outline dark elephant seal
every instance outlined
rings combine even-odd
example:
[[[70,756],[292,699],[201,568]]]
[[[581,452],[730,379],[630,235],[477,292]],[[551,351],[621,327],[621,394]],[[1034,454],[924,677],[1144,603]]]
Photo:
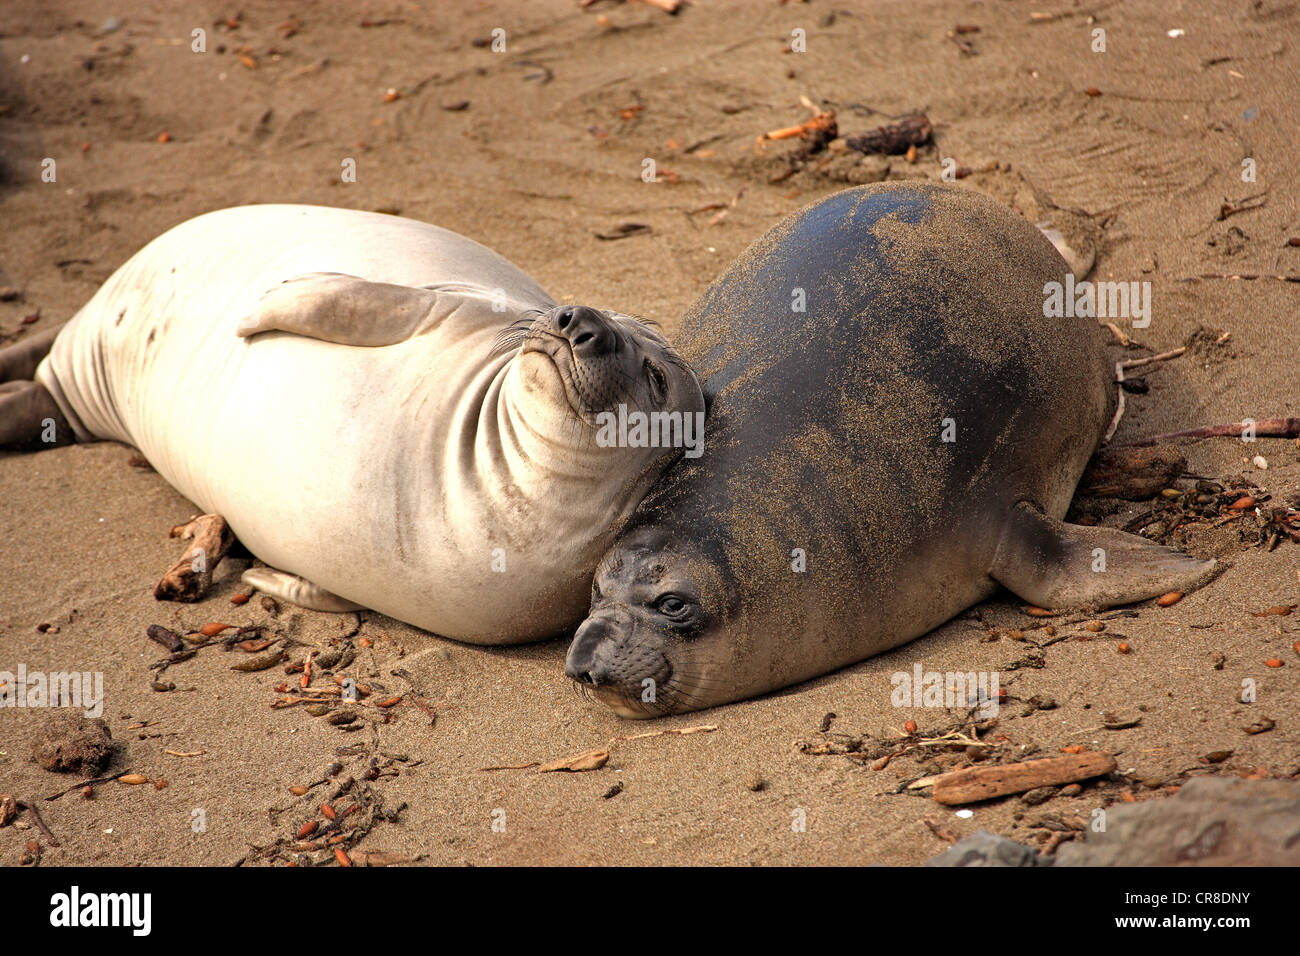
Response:
[[[1194,587],[1209,577],[1215,567],[1117,530],[1062,524],[1073,491],[1113,412],[1113,385],[1095,320],[1044,318],[1046,285],[1063,281],[1068,266],[1038,229],[994,201],[959,187],[892,183],[847,190],[806,208],[761,237],[688,313],[677,345],[702,376],[708,410],[704,455],[666,472],[596,569],[590,611],[568,650],[566,673],[623,716],[644,717],[680,712],[746,698],[826,673],[913,640],[1003,586],[1044,607],[1112,605]]]

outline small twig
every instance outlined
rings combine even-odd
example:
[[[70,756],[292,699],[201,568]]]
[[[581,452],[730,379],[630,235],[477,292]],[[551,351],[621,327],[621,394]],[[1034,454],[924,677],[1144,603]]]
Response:
[[[508,770],[520,770],[540,766],[540,761],[534,761],[520,765],[508,765],[479,768],[481,772],[499,771]]]
[[[524,75],[523,80],[537,80],[543,85],[550,82],[554,76],[554,72],[544,64],[533,60],[519,60],[511,63],[511,66],[520,68],[529,67],[533,67],[542,71],[539,73],[535,72]]]
[[[1187,347],[1183,346],[1163,353],[1144,358],[1123,361],[1118,364],[1126,370],[1144,366],[1155,362],[1167,360],[1180,356],[1187,351]]]
[[[1041,854],[1045,856],[1051,856],[1061,844],[1074,838],[1074,831],[1059,831],[1051,834],[1047,843],[1041,851]]]
[[[1118,361],[1115,365],[1115,371],[1118,397],[1115,412],[1104,436],[1102,442],[1103,446],[1108,444],[1118,428],[1126,409],[1125,390],[1121,385],[1125,380],[1123,363]]]
[[[683,154],[690,154],[710,144],[718,141],[724,138],[726,134],[718,134],[698,141],[689,145],[683,149]]]
[[[971,43],[961,38],[955,30],[948,30],[946,35],[959,49],[963,55],[975,55],[976,51]]]
[[[1186,352],[1186,346],[1141,359],[1128,360],[1115,363],[1115,369],[1118,397],[1115,413],[1102,441],[1103,445],[1108,444],[1114,435],[1126,410],[1125,391],[1121,384],[1126,380],[1124,373],[1127,369],[1140,367],[1156,362],[1174,358]]]
[[[1266,201],[1268,190],[1266,189],[1262,193],[1239,200],[1223,202],[1215,219],[1221,221],[1240,212],[1248,211],[1262,207]]]
[[[718,726],[709,724],[676,729],[653,731],[627,736],[618,736],[609,738],[608,745],[619,742],[673,735],[682,736],[715,731]],[[542,765],[536,761],[520,765],[498,766],[479,768],[480,772],[506,770],[520,770]],[[546,764],[546,768],[570,769],[563,765],[575,759],[572,757]],[[584,757],[601,752],[607,757],[607,751],[586,751],[576,757]]]
[[[819,110],[805,99],[805,105],[810,107],[814,114],[810,119],[803,123],[766,132],[757,138],[757,142],[786,139],[798,137],[807,140],[812,139],[815,143],[819,141],[828,141],[836,136],[837,128],[834,110]]]
[[[935,836],[950,844],[958,842],[959,838],[958,834],[938,821],[932,815],[927,815],[923,820],[923,822]]]
[[[1153,436],[1125,443],[1120,447],[1141,447],[1177,438],[1239,437],[1252,428],[1256,437],[1295,438],[1300,437],[1300,418],[1278,418],[1256,421],[1250,424],[1243,422],[1201,427]]]
[[[15,800],[15,806],[27,811],[36,827],[42,832],[51,846],[59,846],[60,844],[58,840],[46,825],[40,815],[36,806],[32,803],[21,800]]]
[[[717,725],[709,724],[677,729],[671,729],[647,732],[628,736],[618,736],[610,738],[610,743],[670,735],[688,735],[705,732],[712,732],[717,730]]]
[[[1268,274],[1237,274],[1203,273],[1195,276],[1182,277],[1177,281],[1218,280],[1245,280],[1268,279],[1287,282],[1300,282],[1300,275]]]
[[[88,786],[92,786],[117,780],[120,776],[135,772],[129,769],[126,769],[113,774],[80,782],[56,793],[50,795],[44,798],[47,801],[52,801],[57,799],[69,792],[81,789]]]

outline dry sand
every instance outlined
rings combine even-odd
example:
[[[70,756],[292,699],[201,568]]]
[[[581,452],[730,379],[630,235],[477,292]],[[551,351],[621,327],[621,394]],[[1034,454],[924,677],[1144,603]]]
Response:
[[[1181,280],[1202,273],[1300,273],[1300,208],[1295,199],[1295,131],[1300,128],[1300,14],[1289,3],[855,3],[697,2],[673,18],[641,3],[378,3],[369,8],[256,0],[221,5],[10,1],[0,16],[0,284],[22,289],[21,300],[0,303],[3,338],[65,321],[121,262],[158,233],[202,211],[267,200],[390,210],[457,230],[501,251],[561,298],[635,311],[673,329],[678,315],[744,247],[786,213],[864,174],[840,161],[768,183],[787,143],[754,157],[755,135],[805,119],[800,93],[837,109],[842,133],[857,133],[915,108],[928,111],[944,154],[977,171],[964,181],[1036,216],[1054,202],[1099,240],[1097,278],[1153,283],[1154,319],[1130,357],[1178,347],[1202,326],[1231,337],[1145,371],[1151,392],[1132,396],[1117,441],[1203,424],[1296,414],[1300,384],[1299,285],[1271,280]],[[368,612],[357,636],[370,639],[349,672],[402,693],[401,666],[425,689],[437,726],[406,699],[382,722],[348,734],[298,709],[269,710],[280,669],[248,674],[229,669],[241,652],[210,649],[166,672],[176,691],[152,692],[150,664],[164,655],[143,633],[152,622],[187,631],[210,621],[269,622],[257,601],[234,608],[238,566],[222,567],[210,598],[196,606],[155,603],[151,587],[180,551],[165,532],[196,510],[121,446],[103,443],[0,458],[0,669],[103,671],[107,721],[120,748],[112,768],[167,779],[167,787],[104,785],[90,803],[74,793],[40,806],[61,845],[44,849],[44,863],[233,863],[311,819],[325,787],[299,800],[287,788],[319,780],[341,746],[367,752],[339,758],[358,776],[374,751],[411,758],[372,784],[401,822],[377,824],[357,849],[400,851],[447,864],[919,863],[944,847],[922,822],[928,814],[961,834],[984,828],[1033,843],[1050,835],[1039,817],[1080,818],[1113,801],[1165,797],[1186,772],[1290,777],[1300,772],[1298,615],[1253,617],[1252,612],[1300,601],[1300,545],[1284,541],[1270,553],[1237,536],[1254,518],[1191,534],[1188,548],[1232,564],[1215,583],[1168,609],[1146,604],[1095,639],[1035,647],[985,634],[1033,623],[1008,594],[900,650],[777,695],[648,725],[627,723],[577,698],[561,675],[564,642],[508,650],[458,646]],[[797,748],[871,733],[875,746],[915,719],[922,734],[960,720],[959,711],[892,709],[890,675],[919,662],[933,670],[998,670],[1013,697],[1052,696],[1055,710],[1008,703],[989,739],[1001,760],[1079,745],[1113,751],[1129,775],[1032,808],[1014,798],[980,806],[965,820],[900,784],[971,759],[960,752],[901,756],[879,771],[847,757],[806,755]],[[1191,472],[1224,480],[1244,472],[1279,503],[1300,492],[1300,452],[1295,441],[1185,443]],[[37,768],[29,753],[46,711],[0,711],[0,789],[33,800],[75,782]],[[634,732],[705,724],[715,732],[617,742],[604,769],[578,775],[477,769],[561,757]],[[274,625],[306,644],[329,642],[356,619],[286,609]],[[938,178],[937,152],[927,147],[914,166],[894,157],[891,176]],[[13,866],[33,832],[0,829],[0,861]],[[1216,220],[1222,202],[1263,194],[1259,208]],[[944,35],[957,23],[978,24],[968,56]],[[596,239],[628,221],[653,227],[620,242]],[[1105,712],[1142,719],[1133,730],[1100,730]],[[1091,52],[1089,12],[1107,32],[1108,53]],[[781,53],[796,26],[807,31],[807,53]],[[471,44],[505,28],[506,53]],[[642,158],[657,158],[661,182],[641,182]],[[1258,682],[1258,703],[1237,701],[1243,678]],[[208,54],[190,52],[194,28],[207,29]],[[57,160],[57,183],[40,181],[41,158]],[[1241,728],[1266,715],[1278,726],[1251,736]],[[1242,157],[1257,160],[1257,183],[1241,181]],[[357,182],[340,182],[340,162],[356,159]],[[1146,507],[1126,504],[1106,522],[1119,523]],[[302,26],[290,37],[278,28],[295,12]],[[237,30],[213,23],[243,9]],[[99,37],[108,13],[126,25]],[[806,811],[807,832],[791,830],[796,810]],[[1031,25],[1035,9],[1060,15]]]

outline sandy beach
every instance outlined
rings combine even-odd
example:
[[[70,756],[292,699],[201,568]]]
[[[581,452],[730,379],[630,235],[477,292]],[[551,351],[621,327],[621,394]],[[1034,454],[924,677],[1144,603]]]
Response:
[[[1128,393],[1115,443],[1197,426],[1300,415],[1300,281],[1300,224],[1295,188],[1300,104],[1300,12],[1283,2],[808,2],[697,0],[673,16],[642,2],[315,3],[244,0],[232,5],[12,0],[0,15],[0,272],[0,347],[67,321],[122,262],[164,230],[210,209],[259,202],[310,203],[395,213],[458,231],[502,253],[561,300],[616,308],[657,321],[670,338],[682,313],[745,247],[791,211],[856,182],[940,178],[945,157],[965,172],[960,181],[1096,248],[1094,279],[1151,283],[1151,321],[1111,346],[1114,362],[1187,350],[1138,370],[1148,390]],[[333,865],[330,852],[294,849],[341,778],[355,778],[338,808],[360,803],[366,834],[349,849],[444,865],[918,864],[945,849],[926,817],[960,836],[982,828],[1038,847],[1078,833],[1095,808],[1168,797],[1193,776],[1300,778],[1300,542],[1269,534],[1268,509],[1300,508],[1300,441],[1180,440],[1188,475],[1254,496],[1262,509],[1168,528],[1167,543],[1228,566],[1210,585],[1165,608],[1151,602],[1096,614],[1035,618],[1007,591],[901,649],[764,698],[651,722],[628,722],[582,699],[563,676],[565,641],[498,649],[455,644],[373,612],[337,615],[233,602],[245,563],[227,561],[200,604],[157,603],[152,588],[184,549],[167,531],[199,511],[123,445],[103,442],[0,457],[0,670],[101,672],[114,753],[107,773],[148,778],[43,800],[82,778],[43,770],[30,757],[50,710],[0,709],[0,790],[37,803],[59,846],[43,845],[41,865],[281,865],[300,855]],[[190,633],[212,622],[262,626],[295,642],[287,664],[345,641],[358,652],[344,672],[373,690],[358,722],[337,726],[299,706],[273,709],[286,669],[232,670],[249,652],[210,646],[157,674],[166,650],[145,636],[149,624]],[[1114,753],[1119,771],[1032,806],[1014,796],[979,804],[961,818],[909,782],[974,763],[1059,755],[1066,747]],[[968,728],[964,709],[892,707],[891,674],[924,670],[998,673],[1008,698],[975,746],[939,736]],[[936,133],[914,156],[864,156],[835,146],[791,165],[799,140],[754,144],[758,135],[809,119],[801,97],[835,113],[842,138],[924,111]],[[1108,499],[1075,508],[1119,528],[1160,503]],[[536,764],[603,747],[609,762],[590,772],[539,773]],[[16,866],[36,831],[0,828],[0,864]],[[642,181],[644,158],[656,159],[658,182]]]

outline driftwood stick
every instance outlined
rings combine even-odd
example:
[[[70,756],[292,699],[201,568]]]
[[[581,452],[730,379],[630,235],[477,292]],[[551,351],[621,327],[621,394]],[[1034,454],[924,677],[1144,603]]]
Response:
[[[157,600],[171,600],[185,602],[199,601],[210,587],[213,571],[234,545],[235,537],[224,518],[219,515],[200,515],[194,517],[187,523],[173,528],[169,536],[192,539],[193,543],[184,554],[166,573],[156,587],[154,595]]]
[[[1300,418],[1291,417],[1206,426],[1175,432],[1162,434],[1124,443],[1116,447],[1143,447],[1178,438],[1240,437],[1252,427],[1257,437],[1291,438],[1300,438]]]
[[[933,134],[933,127],[926,114],[916,114],[907,117],[897,123],[884,125],[845,140],[847,147],[867,154],[876,153],[891,155],[905,154],[910,146],[921,146],[931,141]]]
[[[942,775],[935,780],[933,796],[937,802],[947,805],[959,805],[1027,791],[1046,786],[1070,783],[1103,775],[1114,771],[1117,765],[1113,756],[1098,751],[1038,760],[1021,763],[967,768]]]

